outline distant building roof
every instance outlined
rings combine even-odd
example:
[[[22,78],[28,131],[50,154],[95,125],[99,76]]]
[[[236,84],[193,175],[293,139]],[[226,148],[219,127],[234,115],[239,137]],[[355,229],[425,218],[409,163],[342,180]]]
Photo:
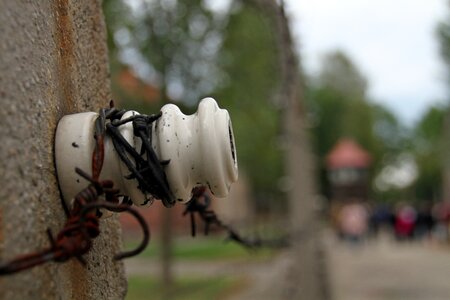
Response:
[[[326,161],[327,167],[328,169],[351,168],[366,168],[370,166],[371,162],[371,158],[370,154],[354,141],[350,139],[340,139],[334,146],[327,156]]]
[[[126,93],[134,96],[139,98],[148,103],[151,103],[159,100],[160,96],[160,92],[158,88],[150,84],[145,82],[138,77],[132,70],[128,68],[123,68],[119,73],[117,77],[116,82],[121,88]]]

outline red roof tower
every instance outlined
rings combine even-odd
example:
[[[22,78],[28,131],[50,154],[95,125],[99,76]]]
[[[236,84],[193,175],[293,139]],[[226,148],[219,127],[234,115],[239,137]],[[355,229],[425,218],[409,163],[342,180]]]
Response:
[[[351,168],[364,169],[369,167],[372,160],[370,154],[361,147],[355,142],[350,139],[346,138],[338,141],[330,152],[327,156],[326,160],[327,168],[331,170],[336,169],[347,168]]]
[[[326,163],[333,202],[344,203],[354,201],[364,201],[368,200],[369,190],[369,182],[370,178],[369,173],[369,169],[372,159],[370,154],[354,141],[347,138],[345,138],[338,141],[326,157]]]

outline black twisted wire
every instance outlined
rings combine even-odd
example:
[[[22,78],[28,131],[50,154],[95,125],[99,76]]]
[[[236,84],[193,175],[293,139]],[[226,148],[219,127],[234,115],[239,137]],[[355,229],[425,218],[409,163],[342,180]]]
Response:
[[[123,163],[125,164],[130,172],[126,179],[136,179],[139,183],[138,187],[147,199],[143,205],[155,198],[160,199],[165,207],[171,207],[176,203],[175,198],[170,189],[163,167],[171,161],[159,161],[155,152],[152,146],[152,125],[157,119],[161,117],[161,113],[154,115],[135,115],[125,119],[121,120],[120,119],[126,111],[114,111],[105,117],[111,121],[106,124],[106,130],[112,140],[114,147]],[[141,141],[142,146],[139,152],[129,144],[120,132],[119,126],[130,122],[133,126],[134,136],[138,137]]]
[[[228,239],[235,242],[248,249],[264,248],[284,248],[290,245],[288,237],[283,237],[276,239],[245,238],[230,226],[222,222],[218,217],[214,211],[210,209],[211,200],[207,192],[205,187],[196,187],[193,191],[193,195],[190,201],[186,205],[183,215],[190,214],[191,230],[191,234],[194,238],[196,235],[196,229],[195,214],[197,214],[204,223],[204,234],[207,236],[212,225],[217,227],[226,231],[228,235]]]

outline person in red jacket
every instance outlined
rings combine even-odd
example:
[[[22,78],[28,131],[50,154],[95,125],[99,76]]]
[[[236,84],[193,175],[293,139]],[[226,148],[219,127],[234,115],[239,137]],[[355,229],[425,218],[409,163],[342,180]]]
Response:
[[[401,205],[397,211],[395,218],[395,230],[396,236],[398,240],[408,240],[413,238],[414,231],[417,218],[417,212],[412,206],[408,205]]]

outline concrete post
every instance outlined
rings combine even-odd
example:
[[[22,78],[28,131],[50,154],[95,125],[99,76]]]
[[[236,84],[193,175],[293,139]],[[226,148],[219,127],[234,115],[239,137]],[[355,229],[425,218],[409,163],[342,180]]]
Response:
[[[321,228],[317,213],[315,171],[314,166],[314,156],[310,147],[309,138],[306,125],[304,105],[304,93],[300,76],[300,68],[295,52],[288,20],[281,0],[281,6],[277,1],[269,0],[253,0],[272,21],[274,33],[277,39],[280,79],[278,97],[277,101],[282,111],[282,128],[285,151],[285,171],[290,183],[290,188],[287,193],[288,207],[291,226],[292,246],[271,270],[272,277],[268,276],[270,281],[266,283],[265,287],[252,296],[259,299],[303,299],[325,300],[330,298],[323,245],[321,239]]]
[[[61,203],[55,172],[53,147],[55,130],[58,120],[65,114],[91,110],[95,111],[107,104],[110,98],[109,76],[105,28],[100,0],[68,0],[16,1],[0,0],[0,135],[1,139],[0,154],[0,177],[2,181],[0,192],[0,260],[5,261],[18,255],[41,249],[49,245],[45,232],[49,227],[55,234],[62,228],[65,218]],[[73,259],[63,264],[50,263],[0,279],[0,299],[123,299],[127,290],[122,263],[112,261],[112,257],[121,249],[120,228],[116,217],[101,220],[101,235],[95,240],[93,250],[85,257],[88,262],[86,268]]]

